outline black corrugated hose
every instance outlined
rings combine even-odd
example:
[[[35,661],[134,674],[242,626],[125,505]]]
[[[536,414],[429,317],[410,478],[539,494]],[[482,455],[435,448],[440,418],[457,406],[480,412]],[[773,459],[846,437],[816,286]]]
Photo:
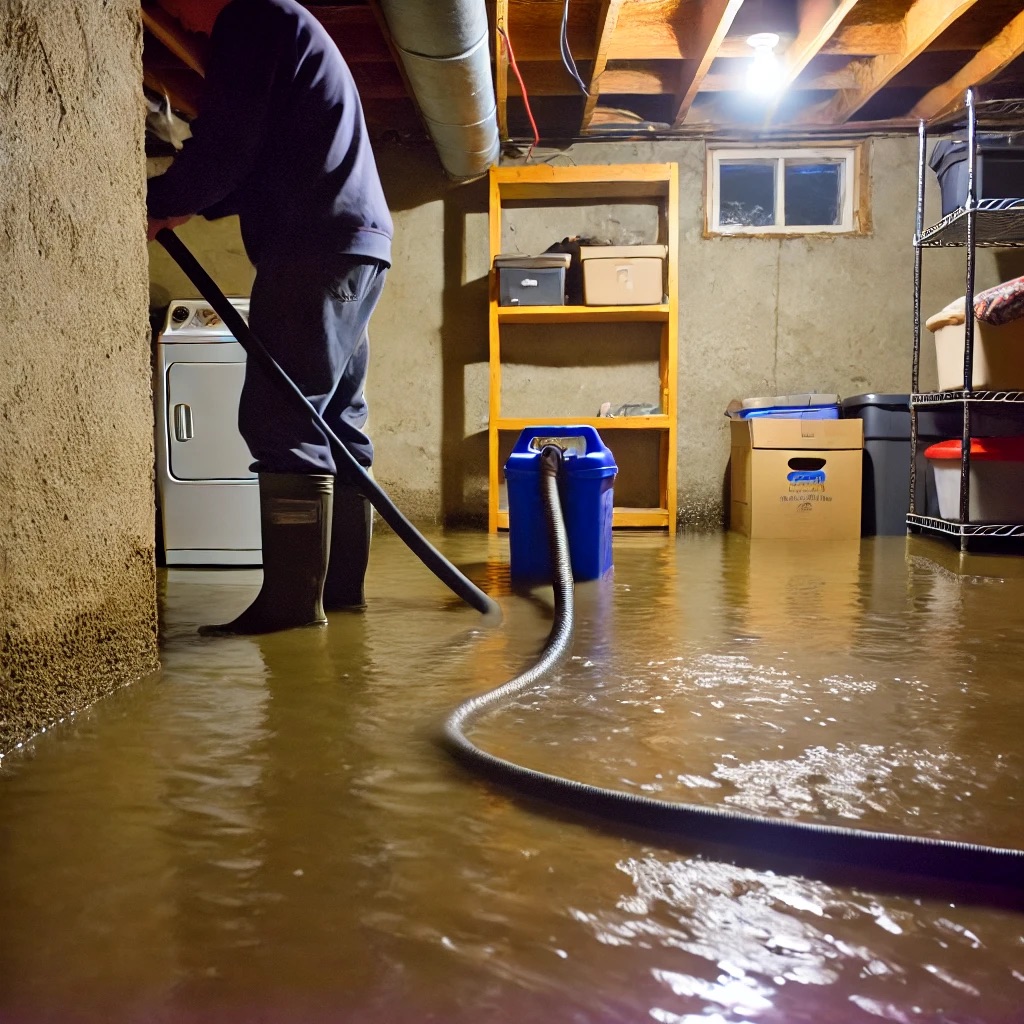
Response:
[[[641,829],[734,849],[754,849],[758,855],[776,861],[813,860],[884,872],[1016,890],[1024,889],[1024,851],[922,836],[905,835],[757,816],[708,806],[666,802],[631,793],[606,789],[524,767],[486,752],[467,739],[466,730],[484,714],[541,680],[570,653],[574,633],[573,582],[567,539],[557,486],[562,451],[551,445],[542,451],[541,496],[548,520],[555,606],[553,626],[538,661],[526,671],[498,687],[464,702],[445,721],[441,741],[456,759],[496,782],[527,797],[552,802],[582,814]]]
[[[258,362],[269,375],[280,384],[283,392],[294,405],[308,413],[327,437],[336,460],[339,475],[358,486],[386,522],[428,568],[457,595],[476,610],[500,620],[500,607],[432,546],[391,501],[388,496],[356,460],[307,399],[249,328],[246,322],[185,245],[171,229],[163,228],[155,236],[220,317],[250,358]]]

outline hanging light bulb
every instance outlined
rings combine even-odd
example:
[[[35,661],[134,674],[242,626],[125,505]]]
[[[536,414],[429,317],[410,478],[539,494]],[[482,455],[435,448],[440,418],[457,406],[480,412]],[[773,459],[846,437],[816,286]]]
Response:
[[[771,96],[778,92],[782,83],[782,69],[773,48],[779,44],[779,35],[766,32],[750,36],[746,41],[755,51],[747,73],[747,90],[762,96]]]

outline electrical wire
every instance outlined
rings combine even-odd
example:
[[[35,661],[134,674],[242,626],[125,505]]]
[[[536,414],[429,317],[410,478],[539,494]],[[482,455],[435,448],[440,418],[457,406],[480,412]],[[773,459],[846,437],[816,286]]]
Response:
[[[578,71],[569,48],[568,37],[568,22],[569,0],[564,0],[563,10],[560,31],[560,50],[563,63],[569,73],[576,82],[584,95],[589,96],[589,92]]]
[[[534,149],[540,142],[540,138],[536,123],[531,109],[526,88],[515,59],[514,52],[508,33],[504,28],[498,25],[498,30],[502,37],[508,51],[509,61],[513,71],[519,84],[524,104],[534,134],[534,138],[524,160],[528,163]]]

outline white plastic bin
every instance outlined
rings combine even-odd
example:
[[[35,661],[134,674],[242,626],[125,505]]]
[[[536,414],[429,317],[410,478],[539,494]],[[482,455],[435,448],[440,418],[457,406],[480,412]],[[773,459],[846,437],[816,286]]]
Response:
[[[970,492],[968,522],[981,524],[994,523],[1010,524],[1024,522],[1024,437],[972,438],[971,445],[969,488]],[[958,438],[933,444],[925,450],[925,455],[933,469],[940,516],[948,520],[959,520],[961,455],[962,445]]]

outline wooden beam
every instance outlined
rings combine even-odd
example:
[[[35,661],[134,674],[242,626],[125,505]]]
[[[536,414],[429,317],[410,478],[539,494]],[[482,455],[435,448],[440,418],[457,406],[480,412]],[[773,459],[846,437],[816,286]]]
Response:
[[[798,35],[782,56],[783,70],[781,85],[782,90],[788,89],[810,62],[834,36],[847,15],[859,0],[798,0]]]
[[[877,93],[926,49],[940,35],[977,2],[977,0],[916,0],[899,24],[904,41],[899,53],[882,55],[853,62],[852,69],[858,81],[856,88],[839,90],[831,101],[809,114],[809,123],[841,124],[846,122]]]
[[[172,80],[171,76],[155,70],[143,67],[143,81],[145,86],[153,92],[165,96],[173,109],[184,115],[189,119],[195,118],[198,113],[198,103],[195,96],[187,92]]]
[[[849,12],[858,0],[797,0],[798,20],[798,33],[796,39],[786,50],[782,58],[783,67],[778,92],[765,111],[764,120],[767,125],[774,119],[783,96],[792,86],[810,62],[834,35]],[[847,85],[833,87],[837,89],[853,88],[856,83],[852,82]]]
[[[678,74],[667,61],[648,68],[621,68],[605,70],[600,82],[602,95],[636,94],[641,95],[660,95],[674,92],[678,82]]]
[[[695,66],[691,65],[683,69],[681,82],[673,101],[675,111],[672,122],[675,128],[682,124],[738,11],[744,0],[705,0],[700,9],[696,26],[693,30],[690,49],[699,55]]]
[[[391,33],[386,28],[379,5],[368,3],[360,6],[310,6],[308,10],[321,24],[336,43],[349,65],[364,63],[386,63],[395,59],[387,41]]]
[[[857,83],[853,73],[844,68],[811,76],[806,75],[790,86],[790,91],[833,91],[846,88],[851,88]],[[701,89],[701,93],[730,92],[745,91],[746,83],[743,74],[723,72],[710,74],[706,77]]]
[[[701,49],[695,32],[684,23],[676,24],[666,18],[663,9],[667,4],[627,3],[617,22],[614,37],[609,40],[607,61],[700,59],[706,49]],[[520,66],[533,62],[560,62],[559,35],[561,3],[517,3],[511,34]],[[898,53],[903,43],[899,23],[843,25],[822,47],[819,53],[843,56],[869,56]],[[742,36],[726,36],[722,41],[717,57],[749,57],[750,49]],[[597,40],[580,35],[572,50],[577,61],[594,60],[597,53]],[[953,38],[944,38],[939,47],[949,50],[970,50],[976,48]],[[780,53],[793,42],[794,36],[780,33]],[[688,4],[680,8],[693,11],[693,7]]]
[[[930,120],[945,115],[962,103],[964,93],[967,89],[988,82],[1024,53],[1024,11],[1015,17],[995,36],[954,76],[931,90],[912,109],[911,116],[919,119]]]
[[[637,95],[652,96],[673,94],[678,84],[678,73],[672,70],[669,62],[656,62],[647,68],[634,67],[606,69],[600,80],[600,94],[597,106],[601,101],[600,97]],[[531,96],[577,96],[578,88],[568,79],[561,64],[535,62],[520,68]],[[811,76],[806,74],[797,81],[791,89],[802,91],[832,92],[839,89],[855,87],[856,80],[852,72],[844,68]],[[700,94],[744,91],[746,87],[743,71],[726,71],[708,73],[702,84]],[[520,90],[517,82],[513,76],[508,83],[508,95],[519,95]],[[918,84],[924,86],[934,81],[932,76]]]
[[[378,32],[386,47],[389,54],[393,68],[397,70],[406,97],[410,99],[418,115],[422,118],[421,112],[397,45],[394,41],[382,9],[378,0],[366,0],[368,8],[377,27]],[[368,98],[392,98],[377,95],[371,91]]]
[[[206,47],[197,35],[185,30],[179,22],[159,6],[154,4],[144,3],[141,8],[141,15],[144,28],[149,32],[190,69],[200,75],[205,76]]]
[[[499,137],[504,140],[508,140],[508,116],[507,111],[508,89],[509,48],[501,31],[508,32],[508,0],[496,0],[494,49],[496,96],[496,107]]]
[[[609,44],[607,59],[610,63],[629,61],[697,59],[702,55],[691,32],[664,19],[654,20],[647,9],[655,4],[626,2],[617,23],[615,33]],[[516,6],[512,37],[520,66],[535,62],[561,62],[558,44],[561,4],[531,3]],[[832,37],[824,41],[819,51],[821,55],[863,57],[898,54],[905,44],[901,21],[877,24],[858,23],[841,25]],[[978,38],[979,29],[970,21],[966,21],[954,32],[943,35],[932,44],[932,51],[975,51],[990,37]],[[720,58],[747,58],[751,53],[744,36],[727,35],[716,54]],[[581,35],[573,50],[577,62],[596,59],[596,41]],[[778,53],[783,54],[793,45],[796,37],[782,32]]]
[[[901,133],[915,131],[919,122],[907,116],[874,121],[850,121],[842,125],[808,122],[802,112],[795,114],[784,122],[765,127],[759,119],[745,119],[721,104],[719,98],[701,93],[692,109],[690,116],[680,130],[680,134],[711,138],[725,137],[731,140],[755,140],[760,144],[782,145],[785,140],[799,139],[802,143],[810,139],[850,138],[860,134],[878,134],[890,131]]]
[[[355,64],[350,69],[361,100],[388,100],[411,99],[407,86],[400,73],[400,67],[393,63],[369,64]]]
[[[608,62],[608,54],[611,42],[616,30],[619,15],[624,0],[602,0],[601,7],[598,18],[594,58],[585,106],[581,120],[580,133],[585,134],[589,128],[597,104]]]

